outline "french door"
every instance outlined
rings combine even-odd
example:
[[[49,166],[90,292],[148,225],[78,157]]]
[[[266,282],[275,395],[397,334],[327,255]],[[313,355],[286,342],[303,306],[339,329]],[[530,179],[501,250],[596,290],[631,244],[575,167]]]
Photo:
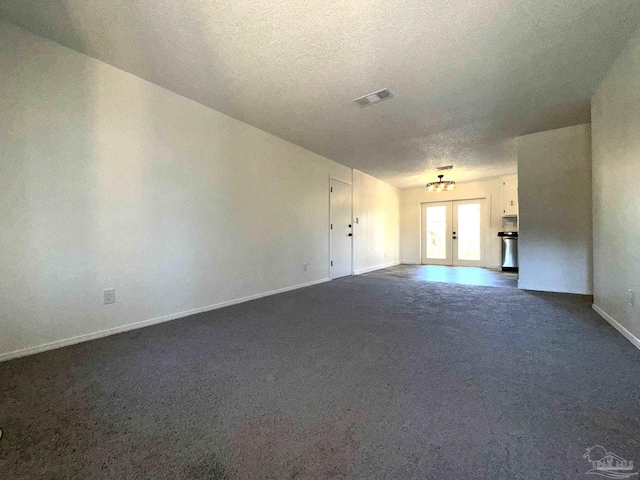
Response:
[[[422,203],[422,251],[421,256],[423,264],[485,267],[486,263],[486,203],[485,199]]]

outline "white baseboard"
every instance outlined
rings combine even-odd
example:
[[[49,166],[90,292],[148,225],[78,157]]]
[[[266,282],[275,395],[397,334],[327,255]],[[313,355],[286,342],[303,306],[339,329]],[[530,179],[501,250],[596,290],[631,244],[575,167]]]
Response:
[[[399,265],[401,263],[398,261],[394,261],[396,262],[391,262],[384,264],[377,265],[375,266],[362,269],[354,270],[354,275],[358,275],[370,272],[377,270],[386,268]]]
[[[640,339],[635,336],[621,324],[595,304],[592,304],[592,309],[594,310],[635,346],[640,350]]]
[[[329,277],[322,279],[262,293],[236,299],[177,313],[145,320],[77,336],[48,343],[0,354],[0,362],[59,348],[141,328],[209,311],[277,294],[322,283],[330,281]]]

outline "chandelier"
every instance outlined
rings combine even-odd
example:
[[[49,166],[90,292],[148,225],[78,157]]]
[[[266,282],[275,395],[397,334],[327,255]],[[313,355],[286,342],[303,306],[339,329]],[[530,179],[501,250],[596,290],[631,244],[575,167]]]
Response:
[[[455,190],[455,181],[442,181],[444,175],[440,174],[442,175],[438,175],[439,181],[437,182],[431,182],[426,185],[427,191],[432,192],[432,191],[439,192],[446,190]]]

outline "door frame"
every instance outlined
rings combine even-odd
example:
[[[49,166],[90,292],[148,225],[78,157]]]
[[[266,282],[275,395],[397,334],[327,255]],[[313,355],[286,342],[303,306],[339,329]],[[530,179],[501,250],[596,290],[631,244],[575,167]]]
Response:
[[[487,268],[489,251],[489,236],[491,225],[491,204],[490,197],[474,197],[470,198],[459,198],[448,200],[421,202],[420,205],[420,257],[420,264],[425,265],[438,265],[453,266],[454,258],[454,249],[451,241],[451,265],[444,263],[424,263],[425,257],[424,258],[425,249],[424,241],[425,237],[426,219],[423,214],[425,205],[429,205],[449,203],[452,203],[451,214],[451,228],[447,228],[450,235],[453,230],[453,202],[464,202],[478,200],[484,200],[485,206],[484,251],[484,266],[478,268]],[[454,265],[457,266],[464,266],[464,264]]]
[[[327,265],[328,269],[328,278],[333,281],[331,268],[332,250],[331,207],[331,195],[332,181],[337,181],[345,184],[351,187],[351,206],[350,213],[351,217],[352,233],[354,232],[353,223],[353,183],[329,175],[328,184],[328,209],[329,211],[327,229],[328,227],[328,241],[329,245]],[[354,274],[353,266],[354,264],[354,234],[351,237],[351,256],[350,275]],[[337,277],[341,279],[345,277]]]

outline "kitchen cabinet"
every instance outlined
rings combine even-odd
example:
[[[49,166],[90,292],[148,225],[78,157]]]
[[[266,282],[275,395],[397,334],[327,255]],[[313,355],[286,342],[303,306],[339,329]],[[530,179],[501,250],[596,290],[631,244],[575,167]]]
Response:
[[[518,213],[518,196],[517,175],[503,180],[502,185],[502,216],[516,216]]]

